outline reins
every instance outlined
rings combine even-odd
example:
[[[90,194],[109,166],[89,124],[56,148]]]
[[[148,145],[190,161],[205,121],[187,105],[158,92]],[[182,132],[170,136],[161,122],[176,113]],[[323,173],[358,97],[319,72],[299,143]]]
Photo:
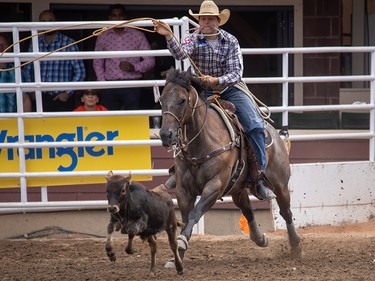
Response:
[[[196,109],[206,104],[204,103],[200,104],[202,105],[197,106],[200,99],[198,94],[196,90],[191,86],[190,87],[195,90],[194,91],[196,98],[195,104],[192,106],[187,105],[183,115],[182,115],[181,119],[176,116],[177,115],[170,111],[164,111],[162,115],[164,115],[163,116],[168,114],[174,117],[179,125],[179,131],[182,135],[182,130],[183,132],[183,136],[179,137],[180,143],[180,149],[185,149],[200,135],[204,128],[207,120],[207,108],[206,108],[204,121],[200,129],[197,133],[189,142],[185,144],[183,143],[186,139],[187,141],[186,132],[186,125],[184,125],[183,121],[186,117],[188,106],[192,109],[192,113],[191,113],[190,117],[193,117]],[[178,155],[179,151],[178,153],[175,155]]]

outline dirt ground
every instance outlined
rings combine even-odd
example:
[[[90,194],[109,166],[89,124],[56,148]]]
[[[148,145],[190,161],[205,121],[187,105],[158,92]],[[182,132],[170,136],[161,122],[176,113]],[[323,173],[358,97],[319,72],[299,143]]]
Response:
[[[0,280],[135,280],[183,280],[187,281],[210,280],[223,280],[228,281],[243,280],[375,280],[375,218],[366,223],[347,225],[335,227],[312,227],[299,229],[303,242],[305,257],[303,261],[297,261],[292,259],[289,254],[289,248],[285,230],[267,234],[270,241],[268,248],[260,248],[256,246],[245,236],[192,236],[184,263],[186,271],[182,276],[178,275],[174,269],[164,269],[164,264],[171,256],[164,234],[158,238],[157,273],[155,277],[148,277],[150,257],[147,243],[142,243],[139,238],[135,240],[136,253],[132,255],[125,254],[124,249],[126,238],[118,237],[114,238],[114,247],[117,254],[117,262],[109,262],[104,249],[105,238],[95,238],[79,234],[56,233],[37,238],[0,240]]]

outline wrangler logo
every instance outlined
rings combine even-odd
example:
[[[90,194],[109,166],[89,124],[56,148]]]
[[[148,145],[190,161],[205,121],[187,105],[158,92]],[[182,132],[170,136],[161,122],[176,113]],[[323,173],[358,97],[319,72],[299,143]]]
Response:
[[[88,147],[62,147],[54,148],[56,147],[44,148],[29,148],[25,149],[25,159],[28,160],[42,159],[46,158],[53,159],[57,157],[63,157],[65,156],[70,157],[70,163],[65,166],[59,165],[57,168],[58,171],[74,171],[78,163],[78,159],[86,156],[87,155],[94,157],[99,157],[103,155],[113,155],[113,147],[111,146],[98,148],[94,146]],[[94,131],[84,133],[83,126],[77,126],[75,132],[65,133],[60,134],[55,138],[49,134],[25,135],[25,141],[30,142],[57,142],[88,141],[103,141],[107,140],[110,141],[119,136],[119,130],[111,131],[106,131],[105,135],[100,132]],[[8,130],[1,130],[0,135],[0,143],[15,143],[19,141],[18,136],[8,135]],[[15,148],[8,148],[4,149],[0,149],[0,156],[6,154],[7,159],[11,161],[16,159],[16,153],[18,153]]]

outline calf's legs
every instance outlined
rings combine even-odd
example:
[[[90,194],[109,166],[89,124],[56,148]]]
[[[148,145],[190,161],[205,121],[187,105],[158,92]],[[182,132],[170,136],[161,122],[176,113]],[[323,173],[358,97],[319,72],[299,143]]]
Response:
[[[106,251],[107,255],[111,262],[112,261],[116,261],[116,256],[114,250],[113,252],[112,243],[112,236],[114,231],[115,225],[112,221],[110,221],[107,227],[107,238],[105,246]]]

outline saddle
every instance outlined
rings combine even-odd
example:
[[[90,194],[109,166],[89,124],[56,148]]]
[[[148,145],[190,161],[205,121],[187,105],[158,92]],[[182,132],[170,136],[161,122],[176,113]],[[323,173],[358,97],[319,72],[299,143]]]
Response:
[[[250,168],[251,176],[251,181],[248,182],[248,186],[252,194],[259,199],[262,200],[262,197],[257,194],[256,184],[259,178],[263,178],[269,188],[273,190],[273,184],[264,173],[259,174],[258,172],[260,168],[250,142],[248,140],[241,124],[238,119],[237,115],[235,113],[236,109],[233,103],[225,100],[221,100],[216,94],[210,98],[211,101],[211,106],[217,110],[220,114],[220,109],[225,113],[226,117],[221,114],[222,118],[229,118],[234,125],[238,130],[243,144],[247,152],[247,162]],[[231,192],[234,185],[241,174],[243,170],[238,170],[244,168],[240,166],[236,170],[233,175],[223,195],[229,194]],[[273,140],[271,135],[266,128],[265,132],[266,138],[266,148],[271,147]],[[290,149],[290,141],[286,142],[288,153]],[[228,131],[234,128],[228,126]],[[217,107],[213,106],[212,105],[216,103]],[[240,155],[241,159],[245,157]],[[287,128],[283,130],[287,132]]]
[[[236,108],[231,102],[219,99],[217,96],[213,96],[210,100],[211,100],[210,106],[216,110],[223,119],[226,124],[231,135],[235,134],[232,126],[228,124],[225,120],[226,119],[230,120],[236,129],[240,139],[240,151],[239,162],[235,170],[232,175],[231,179],[222,196],[229,194],[233,191],[233,187],[244,170],[246,162],[249,165],[252,177],[253,177],[251,182],[253,183],[257,182],[258,178],[258,174],[259,166],[254,152],[249,141],[248,141],[245,133],[241,124],[238,119],[237,115],[235,114]],[[256,185],[251,183],[250,189],[252,193],[256,196]],[[249,153],[244,153],[245,150]]]

